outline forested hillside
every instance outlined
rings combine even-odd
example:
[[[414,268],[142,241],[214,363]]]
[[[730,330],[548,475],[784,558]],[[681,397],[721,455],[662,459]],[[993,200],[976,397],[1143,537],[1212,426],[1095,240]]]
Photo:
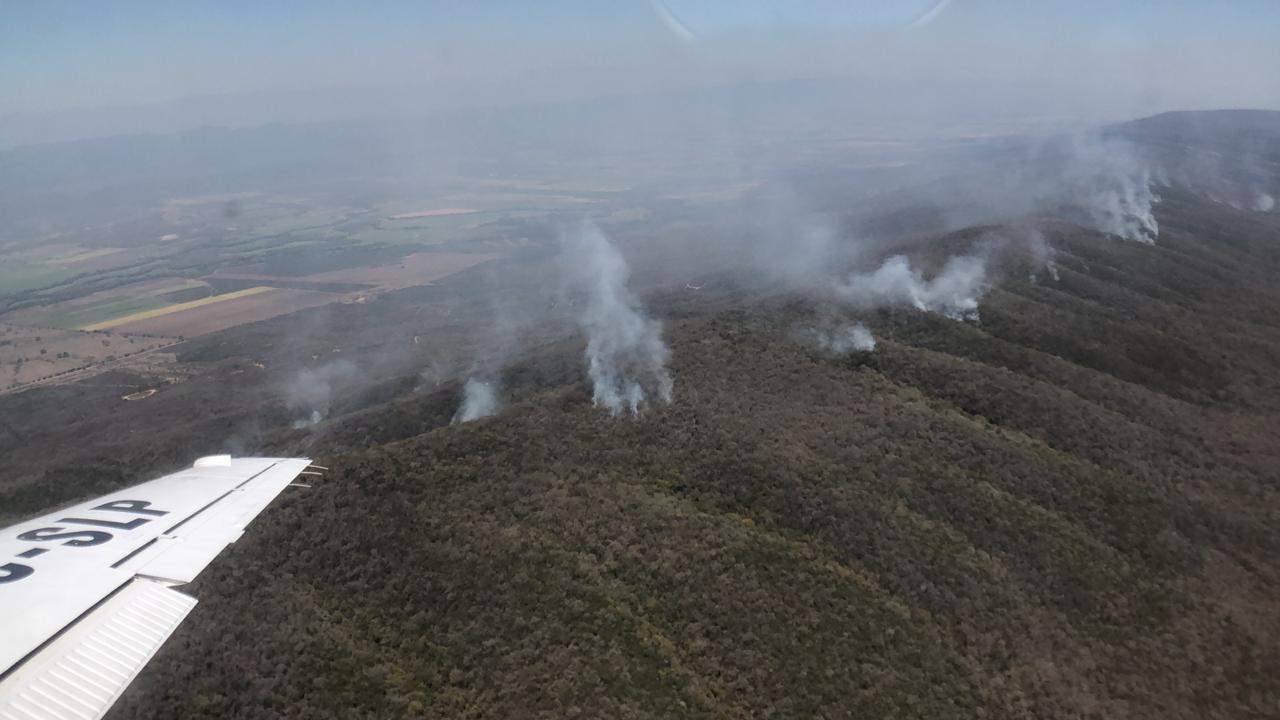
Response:
[[[1046,220],[1058,277],[1040,271],[1013,245],[995,255],[997,277],[976,321],[958,321],[905,308],[857,315],[879,338],[875,351],[836,355],[817,349],[804,333],[837,313],[816,295],[712,275],[699,290],[677,286],[645,299],[667,328],[675,402],[616,419],[592,405],[577,342],[549,345],[507,369],[518,400],[491,418],[449,426],[445,395],[393,402],[344,422],[331,447],[370,447],[315,458],[332,469],[311,489],[290,489],[191,589],[202,602],[112,712],[113,717],[741,718],[745,717],[1262,718],[1280,713],[1280,497],[1277,493],[1280,335],[1280,219],[1168,190],[1159,207],[1161,238],[1150,246]],[[964,231],[919,247],[965,247],[983,234]]]

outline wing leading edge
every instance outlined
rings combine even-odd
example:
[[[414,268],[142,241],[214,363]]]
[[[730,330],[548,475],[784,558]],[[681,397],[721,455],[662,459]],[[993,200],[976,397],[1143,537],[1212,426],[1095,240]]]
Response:
[[[0,531],[0,718],[98,718],[103,715],[196,603],[195,599],[171,588],[192,581],[224,548],[242,535],[246,525],[311,463],[306,458],[238,458],[217,456],[198,460],[194,467]]]

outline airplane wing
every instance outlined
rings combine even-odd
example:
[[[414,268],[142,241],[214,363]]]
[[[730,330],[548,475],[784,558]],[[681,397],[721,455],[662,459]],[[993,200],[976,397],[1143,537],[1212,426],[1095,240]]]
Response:
[[[0,531],[0,719],[101,718],[197,602],[172,587],[190,582],[228,545],[240,537],[246,525],[311,463],[305,458],[237,458],[214,456],[198,460],[191,468],[93,500]]]

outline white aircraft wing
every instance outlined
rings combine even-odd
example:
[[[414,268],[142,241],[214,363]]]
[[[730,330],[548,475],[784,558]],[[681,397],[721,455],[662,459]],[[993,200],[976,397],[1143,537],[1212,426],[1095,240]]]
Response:
[[[197,602],[193,598],[171,588],[191,581],[225,547],[240,537],[246,525],[311,463],[308,459],[212,457],[199,459],[193,467],[107,496],[0,530],[0,719],[101,718]]]

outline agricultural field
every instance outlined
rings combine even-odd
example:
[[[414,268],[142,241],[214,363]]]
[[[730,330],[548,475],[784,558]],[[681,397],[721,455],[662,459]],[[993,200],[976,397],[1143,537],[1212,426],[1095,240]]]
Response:
[[[214,294],[207,284],[197,280],[182,278],[159,278],[107,290],[52,305],[10,313],[9,319],[16,323],[63,329],[93,330],[102,328],[94,326],[136,313],[167,307],[177,302],[183,302]]]
[[[390,217],[389,220],[402,220],[449,215],[468,214],[477,212],[477,210],[468,208],[440,208],[438,209],[428,210],[403,213]]]
[[[78,249],[66,254],[50,259],[51,264],[64,266],[76,266],[121,252],[122,248],[109,248],[87,249]]]
[[[0,352],[0,391],[20,389],[33,382],[61,384],[120,367],[125,355],[331,303],[361,302],[371,295],[434,283],[452,274],[547,241],[566,211],[576,217],[584,208],[604,208],[617,189],[515,183],[463,183],[447,195],[335,202],[316,197],[266,193],[207,194],[166,199],[126,220],[97,225],[87,224],[14,241],[5,237],[0,252],[0,322],[7,329]]]
[[[67,269],[48,264],[4,263],[0,265],[0,297],[17,295],[55,283],[70,277],[73,273]]]
[[[492,254],[527,245],[534,236],[556,226],[562,213],[578,216],[585,210],[607,214],[610,198],[620,197],[615,190],[464,181],[449,193],[432,196],[336,201],[320,196],[261,193],[217,194],[171,198],[135,211],[130,218],[97,225],[87,224],[18,239],[0,238],[0,318],[27,323],[26,312],[49,317],[39,322],[72,329],[162,307],[156,299],[99,298],[96,294],[165,278],[198,281],[238,266],[257,263],[308,267],[326,264],[325,271],[398,262],[404,257],[427,251]],[[91,310],[78,306],[87,297],[110,302]],[[395,288],[413,284],[398,278]]]
[[[499,254],[483,253],[418,252],[384,263],[319,272],[300,276],[288,276],[289,281],[319,284],[354,284],[367,286],[372,290],[384,291],[426,284],[481,263],[501,257]],[[284,277],[246,272],[242,274],[228,274],[224,279],[238,279],[258,281],[268,284],[287,279]],[[244,269],[260,271],[264,269],[259,266]]]
[[[116,318],[167,307],[167,303],[156,296],[126,296],[76,309],[70,309],[50,315],[46,323],[50,327],[69,329],[94,330],[110,328],[112,321]]]
[[[270,216],[264,221],[252,228],[251,233],[254,237],[268,238],[281,235],[314,232],[321,233],[331,230],[333,226],[365,211],[355,208],[338,207],[340,208],[312,208]]]
[[[152,319],[195,310],[212,305],[270,292],[275,289],[265,286],[258,286],[181,303],[175,303],[132,313],[82,327],[83,330],[103,330],[121,326],[140,323]]]
[[[9,312],[4,319],[16,324],[62,330],[98,331],[111,330],[188,338],[333,302],[349,302],[369,293],[385,292],[429,283],[478,264],[503,256],[492,252],[412,252],[391,248],[358,249],[339,246],[328,251],[305,249],[294,255],[284,250],[264,261],[235,265],[198,278],[162,277],[128,284],[45,305]],[[258,260],[261,255],[247,252],[241,259]]]
[[[499,210],[469,210],[457,209],[433,210],[399,213],[382,218],[352,233],[349,238],[357,243],[377,245],[413,245],[436,246],[447,244],[465,243],[508,234],[512,223],[545,215],[548,210],[536,208],[518,208]]]
[[[211,297],[208,302],[198,301],[177,306],[168,312],[141,313],[118,320],[112,326],[121,331],[131,333],[160,334],[193,337],[272,318],[312,307],[329,304],[344,297],[333,293],[264,287],[255,288]]]

